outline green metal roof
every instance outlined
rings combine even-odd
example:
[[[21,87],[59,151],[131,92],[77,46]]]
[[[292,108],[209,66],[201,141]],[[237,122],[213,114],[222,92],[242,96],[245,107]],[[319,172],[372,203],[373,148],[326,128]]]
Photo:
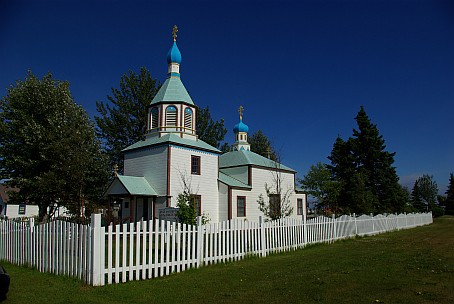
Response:
[[[189,147],[195,149],[209,151],[215,153],[221,153],[221,151],[214,147],[208,144],[201,140],[194,140],[186,138],[182,138],[176,134],[171,133],[158,137],[151,137],[146,139],[142,141],[137,142],[129,146],[122,150],[122,152],[126,152],[132,150],[145,147],[163,144],[167,143],[168,144],[172,144]]]
[[[179,77],[168,77],[158,92],[152,100],[151,105],[163,102],[183,102],[191,105],[195,105],[191,98],[184,85]]]
[[[232,177],[221,171],[220,170],[218,180],[223,183],[227,185],[232,187],[243,188],[252,189],[252,187]]]
[[[112,188],[112,185],[118,180],[121,184],[130,195],[158,196],[156,192],[144,177],[127,176],[119,175],[114,179],[114,180],[111,185]]]
[[[252,165],[264,167],[289,171],[296,172],[296,171],[286,166],[264,157],[251,151],[242,150],[240,151],[232,151],[224,154],[220,156],[220,168],[234,167],[237,166]]]

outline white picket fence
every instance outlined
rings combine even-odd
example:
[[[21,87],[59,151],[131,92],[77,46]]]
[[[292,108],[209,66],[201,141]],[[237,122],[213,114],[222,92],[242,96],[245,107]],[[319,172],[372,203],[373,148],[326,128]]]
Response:
[[[33,222],[19,224],[11,221],[0,221],[0,260],[4,260],[20,265],[29,265],[43,272],[48,272],[76,277],[91,285],[95,286],[158,277],[205,265],[238,260],[248,255],[266,256],[270,253],[294,250],[314,243],[329,242],[358,235],[371,235],[394,230],[405,229],[432,223],[432,213],[418,213],[416,214],[398,214],[354,217],[345,215],[337,218],[318,217],[310,220],[284,219],[271,222],[256,223],[237,219],[218,223],[194,226],[156,220],[102,227],[100,215],[92,215],[91,225],[81,225],[60,221],[35,226]]]

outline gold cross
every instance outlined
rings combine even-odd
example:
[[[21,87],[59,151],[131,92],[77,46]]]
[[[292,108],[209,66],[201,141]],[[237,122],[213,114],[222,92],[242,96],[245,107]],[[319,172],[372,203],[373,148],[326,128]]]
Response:
[[[175,25],[174,24],[172,32],[174,42],[175,41],[176,41],[178,29],[179,28]]]
[[[238,110],[238,112],[240,115],[240,120],[242,120],[244,110],[243,106],[240,106]]]

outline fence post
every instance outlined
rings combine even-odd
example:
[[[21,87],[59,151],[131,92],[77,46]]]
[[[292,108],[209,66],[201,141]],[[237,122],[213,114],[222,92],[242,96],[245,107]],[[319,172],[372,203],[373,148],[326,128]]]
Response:
[[[263,221],[262,216],[259,216],[259,220],[260,234],[260,243],[262,255],[264,258],[266,255],[266,246],[265,229],[263,223]]]
[[[359,235],[358,234],[358,230],[357,223],[356,213],[353,213],[355,228],[355,236]]]
[[[91,222],[90,226],[92,235],[92,246],[91,259],[92,263],[91,268],[92,273],[91,276],[91,282],[93,286],[100,286],[104,285],[104,253],[105,249],[103,245],[104,243],[104,235],[102,234],[101,219],[101,214],[91,214]]]
[[[197,220],[197,264],[197,268],[201,267],[203,262],[203,239],[204,241],[203,232],[202,217],[198,215]]]
[[[375,233],[375,219],[373,213],[370,213],[370,215],[372,222],[372,233]]]
[[[307,210],[306,205],[304,205],[303,212],[303,247],[306,246],[307,242]],[[307,202],[307,201],[308,200],[304,201]]]
[[[335,214],[332,214],[333,231],[333,237],[332,242],[334,242],[337,238],[337,232],[336,221]]]
[[[35,226],[33,217],[32,216],[29,220],[29,230],[28,241],[27,239],[28,246],[27,261],[28,265],[33,265],[34,255],[34,241],[33,243],[34,237],[34,226]]]

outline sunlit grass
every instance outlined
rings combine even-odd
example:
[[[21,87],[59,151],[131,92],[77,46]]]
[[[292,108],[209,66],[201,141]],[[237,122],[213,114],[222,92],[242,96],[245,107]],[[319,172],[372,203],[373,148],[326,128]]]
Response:
[[[374,236],[341,241],[328,245],[317,245],[289,253],[271,255],[265,258],[250,257],[242,261],[205,267],[157,279],[98,287],[86,286],[73,279],[40,273],[34,270],[2,263],[10,274],[12,282],[6,303],[201,303],[379,303],[454,303],[454,217],[445,217],[435,220],[433,225]]]

